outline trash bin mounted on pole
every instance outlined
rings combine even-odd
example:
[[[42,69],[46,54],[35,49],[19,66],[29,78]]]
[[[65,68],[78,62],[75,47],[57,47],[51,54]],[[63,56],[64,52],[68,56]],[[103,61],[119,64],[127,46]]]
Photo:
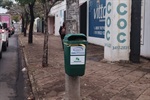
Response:
[[[87,39],[85,35],[83,34],[67,34],[64,38],[63,42],[64,44],[64,55],[65,71],[67,75],[72,76],[83,76],[85,72],[86,58],[86,53]]]

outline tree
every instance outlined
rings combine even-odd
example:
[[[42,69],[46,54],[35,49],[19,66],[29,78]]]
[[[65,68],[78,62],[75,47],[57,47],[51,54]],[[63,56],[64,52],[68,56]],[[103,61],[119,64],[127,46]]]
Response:
[[[44,40],[43,55],[42,66],[45,67],[49,66],[48,65],[48,39],[49,35],[48,30],[48,22],[47,24],[48,19],[48,15],[51,9],[58,1],[63,1],[61,0],[41,0],[42,5],[44,10],[44,25],[45,29],[44,34]]]
[[[13,2],[9,0],[0,0],[0,5],[1,7],[6,9],[10,9],[11,6],[12,8]]]
[[[33,10],[34,6],[36,0],[30,0],[33,1],[28,4],[30,11],[30,15],[31,19],[30,22],[29,35],[28,43],[33,43],[33,29],[35,16],[34,15],[34,8]]]
[[[78,33],[80,32],[79,25],[79,0],[66,0],[66,13],[67,11],[66,18],[66,32],[69,33],[74,33],[72,34]],[[65,81],[66,85],[65,83],[66,96],[66,100],[78,100],[82,99],[80,97],[80,80],[79,76],[71,77],[67,75],[65,75]]]
[[[14,15],[10,18],[16,22],[19,22],[20,16],[21,15]]]
[[[79,33],[80,32],[79,25],[79,0],[66,0],[66,6],[67,4],[66,8],[66,12],[68,12],[66,16],[66,27],[67,25],[66,32],[69,33]],[[73,11],[75,12],[72,12]]]
[[[7,13],[15,17],[16,16],[21,16],[19,18],[23,19],[22,20],[22,31],[24,34],[25,37],[26,35],[26,31],[28,23],[29,25],[29,20],[28,16],[29,14],[29,10],[27,6],[27,4],[22,4],[20,3],[16,4],[16,3],[12,5],[12,8],[11,6]]]
[[[24,8],[24,12],[25,18],[24,17],[25,23],[23,24],[25,24],[23,28],[25,29],[23,29],[24,31],[24,35],[25,37],[27,33],[26,30],[27,32],[27,27],[29,23],[29,15],[28,6],[27,8],[25,4]],[[28,38],[28,40],[29,40],[29,39]]]
[[[28,43],[32,43],[33,26],[34,18],[34,12],[33,14],[34,9],[33,9],[35,4],[41,4],[41,6],[39,6],[39,10],[42,5],[42,8],[40,9],[43,9],[37,12],[43,13],[38,15],[43,15],[44,19],[44,28],[45,26],[44,30],[45,28],[44,33],[44,40],[43,55],[42,66],[45,67],[49,66],[48,65],[48,35],[49,37],[48,29],[48,25],[47,21],[48,19],[48,15],[49,13],[51,8],[57,3],[59,2],[57,1],[64,1],[62,0],[36,0],[38,1],[34,0],[15,0],[22,4],[28,4],[30,11],[31,22],[30,23],[29,38],[29,39]],[[45,12],[40,12],[40,11],[44,11]]]
[[[15,0],[17,1],[21,4],[22,4],[26,5],[27,4],[29,8],[30,14],[30,19],[31,17],[30,21],[30,25],[29,32],[28,42],[29,44],[33,43],[33,28],[35,16],[34,15],[34,7],[36,0]],[[23,16],[22,15],[22,17],[23,17]]]
[[[0,6],[1,4],[3,1],[4,0],[0,0]]]

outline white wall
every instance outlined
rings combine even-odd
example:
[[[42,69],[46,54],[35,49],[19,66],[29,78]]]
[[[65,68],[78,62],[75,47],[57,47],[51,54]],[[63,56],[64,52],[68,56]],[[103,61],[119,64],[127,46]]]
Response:
[[[79,0],[79,4],[81,4],[87,1],[90,1],[88,0]]]
[[[60,17],[59,12],[56,12],[55,15],[55,35],[59,35],[59,27],[61,26],[60,22],[60,18],[59,15]]]
[[[65,2],[62,2],[59,4],[53,7],[52,8],[49,15],[51,15],[55,16],[55,34],[56,36],[59,35],[59,31],[60,25],[61,27],[64,21],[64,12],[66,9],[66,0],[63,1]],[[81,4],[85,2],[86,1],[88,0],[80,0],[79,3]]]
[[[52,8],[50,12],[50,14],[54,15],[55,13],[61,10],[66,10],[66,5],[65,1],[63,2],[62,2],[59,4],[53,7]]]
[[[58,36],[59,34],[59,29],[62,24],[64,21],[64,11],[66,10],[66,6],[65,1],[55,6],[51,9],[50,15],[54,15],[55,19],[54,28],[55,26],[55,34],[54,35]]]
[[[37,20],[40,18],[35,18],[33,29],[34,32],[37,32]]]
[[[128,62],[129,58],[130,46],[130,41],[131,17],[131,0],[107,0],[106,4],[107,8],[106,12],[105,27],[105,41],[104,54],[104,58],[109,61],[114,61],[127,60]]]
[[[54,34],[55,30],[54,31],[55,27],[54,24],[55,26],[54,21],[54,17],[52,16],[51,15],[48,19],[48,30],[49,34]]]
[[[143,19],[144,23],[143,26],[144,24],[144,30],[143,33],[144,31],[143,36],[143,45],[141,45],[141,55],[145,57],[150,58],[150,10],[149,12],[150,6],[150,0],[145,0],[144,6],[145,5],[144,20]]]

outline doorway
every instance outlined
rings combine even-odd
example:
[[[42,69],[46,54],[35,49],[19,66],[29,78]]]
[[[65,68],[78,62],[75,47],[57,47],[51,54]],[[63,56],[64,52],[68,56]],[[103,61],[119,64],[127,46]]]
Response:
[[[80,7],[80,33],[82,33],[86,35],[87,35],[87,2],[83,3]]]

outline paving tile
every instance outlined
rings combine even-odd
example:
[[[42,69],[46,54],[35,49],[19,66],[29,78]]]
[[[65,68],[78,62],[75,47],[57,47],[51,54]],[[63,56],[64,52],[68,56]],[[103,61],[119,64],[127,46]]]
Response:
[[[131,100],[135,100],[143,93],[145,89],[142,88],[142,87],[131,85],[129,85],[129,86],[123,89],[118,95],[120,97],[126,98]]]
[[[110,71],[103,69],[102,70],[98,70],[98,71],[93,74],[95,74],[103,77],[109,75],[107,74],[112,73]]]
[[[103,79],[111,80],[109,81],[112,82],[120,78],[120,76],[116,75],[109,75],[111,74],[108,75],[103,77]]]
[[[114,95],[114,93],[106,91],[102,89],[103,90],[98,90],[88,96],[87,97],[87,98],[91,98],[91,100],[110,100],[110,97],[111,99]],[[85,98],[85,100],[86,100],[86,99]]]
[[[143,77],[145,77],[150,79],[150,73],[148,73]]]
[[[120,78],[116,80],[104,87],[105,89],[114,90],[121,91],[121,90],[129,85],[129,82],[121,78]]]
[[[81,87],[80,89],[81,95],[82,98],[86,97],[92,93],[99,89],[101,89],[101,88],[92,84],[84,83],[86,84],[81,84],[80,88]]]
[[[92,76],[91,76],[83,78],[83,83],[86,84],[92,84],[97,87],[101,87],[101,88],[107,85],[111,80],[110,79],[106,79],[98,77],[94,75]],[[82,83],[82,80],[81,81]]]
[[[122,77],[126,75],[132,71],[133,70],[125,69],[127,68],[122,68],[118,70],[114,73],[114,75],[118,75],[118,76]]]
[[[135,76],[128,74],[122,77],[123,78],[129,82],[132,83],[140,79],[142,77]]]
[[[111,100],[133,100],[135,99],[130,99],[125,97],[115,96],[110,99]]]
[[[145,95],[150,96],[150,88],[146,88],[148,89],[142,94]]]
[[[141,84],[149,84],[150,82],[150,78],[144,77],[143,77],[137,81]]]
[[[141,95],[137,100],[150,100],[150,96],[145,95]]]
[[[144,76],[144,75],[147,73],[142,71],[136,70],[131,73],[128,73],[133,76],[140,77]]]

